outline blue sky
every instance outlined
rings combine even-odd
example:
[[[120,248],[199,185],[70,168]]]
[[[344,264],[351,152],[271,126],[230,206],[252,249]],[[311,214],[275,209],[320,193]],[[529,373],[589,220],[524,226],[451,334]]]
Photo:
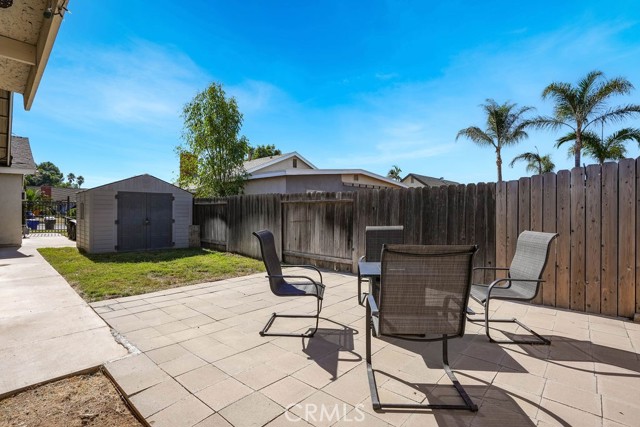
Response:
[[[593,69],[601,70],[609,77],[624,76],[638,87],[631,96],[615,98],[615,104],[640,103],[640,9],[635,1],[539,1],[531,3],[496,1],[321,1],[167,2],[98,2],[71,0],[46,70],[31,111],[23,112],[19,98],[14,113],[14,134],[29,137],[36,162],[53,161],[66,174],[84,175],[86,188],[145,173],[173,182],[179,167],[174,148],[181,143],[181,107],[213,80],[223,84],[228,94],[235,97],[244,116],[243,132],[253,145],[274,144],[284,152],[297,151],[320,168],[360,168],[384,175],[394,164],[402,168],[402,175],[412,172],[466,183],[496,181],[495,152],[462,139],[454,141],[459,129],[472,125],[485,126],[480,105],[487,98],[536,107],[538,114],[551,114],[552,104],[539,98],[544,86],[554,81],[575,82]],[[531,131],[529,140],[503,151],[505,180],[527,175],[522,164],[511,169],[507,164],[515,155],[538,148],[542,154],[550,153],[559,169],[573,166],[565,150],[552,147],[559,133]],[[640,149],[630,144],[628,156],[638,157]],[[624,124],[640,128],[640,118]]]

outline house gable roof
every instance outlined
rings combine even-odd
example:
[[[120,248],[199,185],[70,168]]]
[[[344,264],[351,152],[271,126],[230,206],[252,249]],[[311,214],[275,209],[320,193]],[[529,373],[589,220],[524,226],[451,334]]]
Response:
[[[266,157],[244,162],[244,168],[247,173],[253,174],[265,168],[294,157],[296,157],[308,165],[312,169],[316,169],[318,168],[301,155],[294,151],[294,152],[283,154],[282,155]]]
[[[460,183],[456,182],[433,177],[421,175],[413,173],[409,173],[406,177],[402,179],[402,182],[406,182],[408,178],[412,177],[421,183],[426,186],[432,187],[436,186],[457,185]]]

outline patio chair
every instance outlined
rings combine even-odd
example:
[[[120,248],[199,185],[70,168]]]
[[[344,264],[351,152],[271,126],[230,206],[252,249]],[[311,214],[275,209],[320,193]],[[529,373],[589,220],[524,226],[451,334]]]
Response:
[[[297,275],[283,275],[282,268],[277,256],[275,245],[274,237],[271,231],[267,230],[262,230],[253,233],[259,240],[262,256],[267,272],[267,276],[271,290],[275,295],[282,297],[289,297],[308,296],[316,298],[316,314],[312,315],[284,314],[273,313],[265,326],[260,333],[261,336],[279,336],[312,337],[317,331],[325,286],[323,283],[321,272],[314,266],[310,265],[288,265],[288,267],[302,267],[315,270],[319,276],[319,282],[307,276]],[[315,318],[315,328],[303,334],[281,333],[267,333],[277,317],[286,318]]]
[[[380,262],[382,248],[383,244],[400,244],[404,243],[404,226],[367,226],[365,229],[365,255],[360,258],[360,261],[369,262]],[[363,278],[360,274],[360,269],[358,269],[358,291],[357,296],[359,305],[364,305],[367,293],[362,293],[362,281],[369,281],[370,292],[374,292],[377,288],[379,280],[375,278]]]
[[[448,340],[464,336],[466,313],[471,284],[473,256],[478,249],[474,246],[384,245],[382,253],[381,268],[381,285],[378,305],[372,294],[367,296],[366,321],[366,361],[373,410],[394,409],[461,409],[474,411],[478,409],[450,369],[448,359]],[[371,342],[372,332],[377,336],[383,336],[406,340],[431,342],[442,341],[442,357],[444,370],[465,404],[413,404],[381,403],[378,394],[374,370],[372,365]]]
[[[486,334],[491,342],[509,344],[532,344],[549,345],[550,341],[525,325],[515,318],[507,319],[489,319],[489,302],[493,299],[524,301],[529,301],[536,297],[543,281],[541,277],[547,262],[551,243],[558,234],[530,231],[523,231],[518,237],[515,254],[509,268],[503,267],[477,267],[473,270],[497,270],[508,271],[508,277],[495,279],[491,284],[473,284],[471,290],[471,297],[484,306],[484,318]],[[502,323],[515,323],[532,334],[536,338],[532,340],[496,340],[491,337],[489,324],[493,322]],[[482,320],[469,318],[473,323]]]

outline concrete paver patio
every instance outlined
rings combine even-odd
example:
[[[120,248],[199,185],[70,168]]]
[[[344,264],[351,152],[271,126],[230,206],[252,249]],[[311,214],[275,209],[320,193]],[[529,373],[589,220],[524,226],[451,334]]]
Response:
[[[493,303],[501,318],[514,315],[553,341],[551,346],[489,344],[481,325],[468,323],[465,338],[450,341],[450,362],[459,379],[480,408],[477,413],[457,411],[430,411],[419,413],[407,411],[376,413],[371,407],[364,355],[365,310],[355,302],[356,278],[351,275],[324,272],[327,289],[319,330],[314,338],[260,337],[258,333],[272,312],[312,312],[315,304],[308,298],[277,298],[270,293],[264,274],[260,274],[91,304],[104,320],[142,352],[106,365],[107,369],[142,416],[153,426],[249,426],[314,425],[419,426],[440,425],[473,426],[517,425],[530,426],[633,426],[640,417],[640,323],[522,304]],[[400,402],[458,402],[458,398],[442,369],[440,343],[422,344],[373,338],[373,360],[382,400]],[[271,330],[305,332],[310,325],[308,319],[278,319]],[[525,333],[505,325],[504,333],[511,336]]]

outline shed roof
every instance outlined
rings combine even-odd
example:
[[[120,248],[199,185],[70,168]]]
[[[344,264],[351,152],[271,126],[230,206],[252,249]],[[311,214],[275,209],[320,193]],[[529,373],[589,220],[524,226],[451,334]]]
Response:
[[[173,184],[148,174],[143,174],[123,179],[89,189],[77,192],[79,193],[89,192],[101,189],[105,187],[110,186],[116,184],[123,184],[128,181],[131,181],[143,179],[151,179],[172,187],[188,194],[192,196],[192,193]]]

